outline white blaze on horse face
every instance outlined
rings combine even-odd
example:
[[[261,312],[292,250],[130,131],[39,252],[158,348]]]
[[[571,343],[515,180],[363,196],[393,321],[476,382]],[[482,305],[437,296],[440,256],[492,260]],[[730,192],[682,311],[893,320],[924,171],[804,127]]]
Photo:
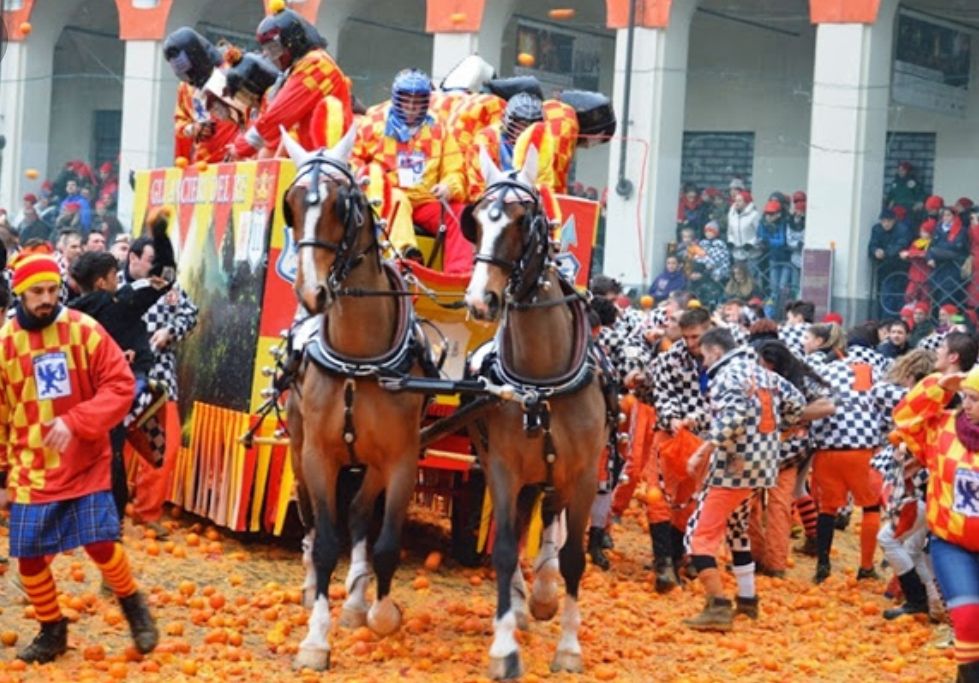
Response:
[[[475,218],[481,225],[481,237],[477,252],[481,256],[492,257],[495,245],[509,224],[510,220],[505,211],[501,210],[499,216],[495,221],[490,218],[491,211],[489,207],[483,207]],[[484,313],[488,310],[485,300],[486,292],[489,282],[489,264],[483,261],[477,261],[465,296],[465,302],[467,306]]]
[[[317,597],[308,622],[308,632],[306,637],[300,644],[300,649],[326,651],[330,649],[328,638],[331,622],[331,616],[327,596],[320,593]]]
[[[302,273],[303,290],[305,294],[315,298],[316,292],[316,286],[319,281],[316,271],[315,258],[316,247],[310,246],[299,247],[302,252],[300,262]],[[317,225],[321,216],[322,201],[307,207],[304,213],[304,222],[302,239],[311,241],[316,240]]]

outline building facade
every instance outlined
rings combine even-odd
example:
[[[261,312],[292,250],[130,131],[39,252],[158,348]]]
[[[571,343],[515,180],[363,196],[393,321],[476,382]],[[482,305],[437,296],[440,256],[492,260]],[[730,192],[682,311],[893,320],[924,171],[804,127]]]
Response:
[[[733,175],[743,176],[761,202],[773,191],[808,193],[807,246],[835,248],[834,306],[859,315],[872,287],[865,246],[888,179],[899,160],[911,159],[926,186],[949,199],[979,195],[979,88],[971,74],[979,73],[979,44],[969,44],[979,30],[979,3],[969,0],[564,0],[294,0],[288,5],[316,23],[364,103],[384,100],[392,75],[407,65],[427,69],[437,80],[462,58],[476,50],[503,74],[534,73],[550,90],[570,87],[601,90],[614,96],[621,138],[578,153],[574,179],[608,194],[604,271],[634,285],[647,284],[661,268],[667,243],[674,238],[677,200],[683,182],[721,186]],[[172,159],[172,112],[177,83],[162,57],[162,39],[184,24],[250,48],[266,6],[257,0],[6,0],[4,17],[12,40],[0,68],[0,129],[7,141],[0,168],[0,206],[10,207],[70,159],[120,159],[120,217],[126,222],[130,201],[125,180],[130,170],[168,164]],[[920,69],[902,50],[929,40],[958,62]],[[38,181],[25,177],[28,168],[38,171]]]

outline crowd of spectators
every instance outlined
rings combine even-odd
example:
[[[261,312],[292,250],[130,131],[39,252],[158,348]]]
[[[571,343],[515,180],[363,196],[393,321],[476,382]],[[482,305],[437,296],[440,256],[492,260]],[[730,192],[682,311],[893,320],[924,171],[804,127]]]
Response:
[[[867,254],[873,264],[878,316],[903,319],[913,330],[920,324],[930,324],[940,317],[961,317],[971,326],[976,326],[979,303],[979,276],[974,266],[979,259],[979,210],[967,196],[951,202],[936,194],[927,196],[910,163],[902,162],[887,189],[885,205],[872,229]]]
[[[654,279],[648,293],[657,301],[662,301],[674,291],[687,290],[708,306],[713,306],[726,299],[736,298],[763,306],[770,314],[780,310],[799,293],[806,218],[806,193],[800,190],[789,195],[778,191],[771,193],[759,210],[751,193],[741,178],[733,178],[726,194],[713,186],[702,190],[691,184],[684,185],[677,212],[676,242],[671,245],[664,272]]]

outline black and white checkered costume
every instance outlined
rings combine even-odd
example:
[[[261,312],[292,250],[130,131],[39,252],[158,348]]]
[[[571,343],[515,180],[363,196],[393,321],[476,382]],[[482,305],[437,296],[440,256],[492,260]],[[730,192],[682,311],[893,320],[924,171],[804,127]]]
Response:
[[[782,441],[781,446],[779,469],[782,470],[801,465],[812,451],[807,427],[800,434],[800,429],[791,430],[792,435]],[[802,393],[807,403],[830,397],[830,389],[818,383],[807,376],[803,382]]]
[[[805,359],[805,353],[803,343],[804,337],[810,326],[809,323],[792,324],[784,323],[778,327],[778,334],[779,338],[789,349],[795,355],[801,359]]]
[[[891,382],[886,381],[875,384],[871,391],[871,393],[879,414],[880,422],[881,445],[887,443],[887,437],[895,428],[893,417],[893,411],[909,390],[905,387]]]
[[[889,443],[871,459],[871,467],[881,473],[883,479],[882,496],[882,515],[895,524],[905,505],[923,500],[928,480],[928,470],[922,466],[909,480],[905,475],[905,468],[915,460],[904,450]]]
[[[752,505],[757,492],[740,504],[731,514],[728,518],[725,537],[731,552],[750,552],[750,538],[748,531]],[[700,517],[708,488],[704,486],[695,496],[696,506],[687,523],[684,535],[684,547],[686,553],[691,554],[691,539]]]
[[[638,333],[632,332],[624,325],[617,324],[612,327],[602,327],[597,340],[599,345],[605,352],[610,362],[616,371],[620,385],[631,370],[641,370],[649,365],[652,355],[649,347]]]
[[[149,379],[164,383],[169,391],[169,400],[178,401],[177,373],[175,345],[189,334],[198,323],[198,309],[179,285],[175,283],[169,292],[152,305],[143,317],[150,339],[159,329],[168,329],[170,333],[170,341],[166,347],[155,351],[155,363],[149,374]],[[127,272],[125,268],[120,273],[120,282],[128,282]]]
[[[916,348],[925,350],[936,351],[942,344],[947,335],[947,331],[935,331],[925,337],[917,344]]]
[[[702,387],[706,388],[707,378],[699,360],[695,359],[688,351],[685,343],[681,338],[669,350],[656,356],[640,380],[641,386],[651,388],[653,404],[656,409],[658,418],[658,427],[663,430],[669,430],[671,421],[675,419],[690,419],[692,423],[691,431],[703,435],[708,429],[710,422],[708,399]]]
[[[817,373],[829,384],[836,409],[834,414],[811,423],[810,436],[814,450],[840,450],[876,448],[880,442],[880,415],[869,386],[865,392],[853,388],[857,378],[855,367],[862,364],[870,368],[872,384],[880,383],[883,371],[854,354],[841,359],[826,360],[824,353],[809,354],[806,359]]]
[[[780,432],[797,424],[806,403],[805,395],[784,378],[763,368],[743,349],[733,349],[709,370],[709,394],[711,421],[707,439],[715,445],[709,469],[708,482],[710,486],[730,488],[771,488],[777,481],[781,450]],[[760,430],[767,416],[771,420],[768,431]],[[766,393],[771,399],[767,407],[761,396]],[[764,415],[769,408],[772,414]]]
[[[847,347],[847,358],[852,362],[863,362],[868,364],[875,368],[882,378],[889,371],[893,364],[893,359],[884,356],[875,350],[871,348],[857,344]]]

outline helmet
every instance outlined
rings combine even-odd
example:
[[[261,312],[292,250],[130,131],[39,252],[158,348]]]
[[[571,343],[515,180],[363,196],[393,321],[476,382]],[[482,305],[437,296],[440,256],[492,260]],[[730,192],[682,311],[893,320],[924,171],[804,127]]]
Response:
[[[204,37],[194,30],[188,27],[182,27],[173,32],[165,39],[163,47],[164,55],[178,79],[199,88],[203,87],[210,77],[213,69],[221,64],[222,60],[220,52]]]
[[[297,60],[312,50],[322,46],[322,37],[311,24],[293,10],[286,9],[263,18],[256,30],[256,38],[265,56],[281,70],[286,70]]]
[[[541,99],[524,91],[513,96],[507,103],[503,116],[503,132],[508,144],[514,144],[519,136],[530,124],[543,120],[543,111]]]
[[[247,53],[235,64],[226,71],[226,84],[223,95],[234,98],[239,91],[244,91],[256,98],[261,98],[264,94],[278,79],[280,72],[273,64],[259,54]]]
[[[409,126],[417,125],[427,115],[432,89],[432,84],[427,74],[417,69],[406,69],[396,74],[392,87],[392,111],[396,117]],[[409,103],[422,106],[414,106],[409,109]]]
[[[445,76],[441,84],[441,90],[446,91],[458,91],[463,90],[473,93],[478,92],[485,82],[493,78],[495,74],[493,67],[479,56],[474,54],[463,59]]]

